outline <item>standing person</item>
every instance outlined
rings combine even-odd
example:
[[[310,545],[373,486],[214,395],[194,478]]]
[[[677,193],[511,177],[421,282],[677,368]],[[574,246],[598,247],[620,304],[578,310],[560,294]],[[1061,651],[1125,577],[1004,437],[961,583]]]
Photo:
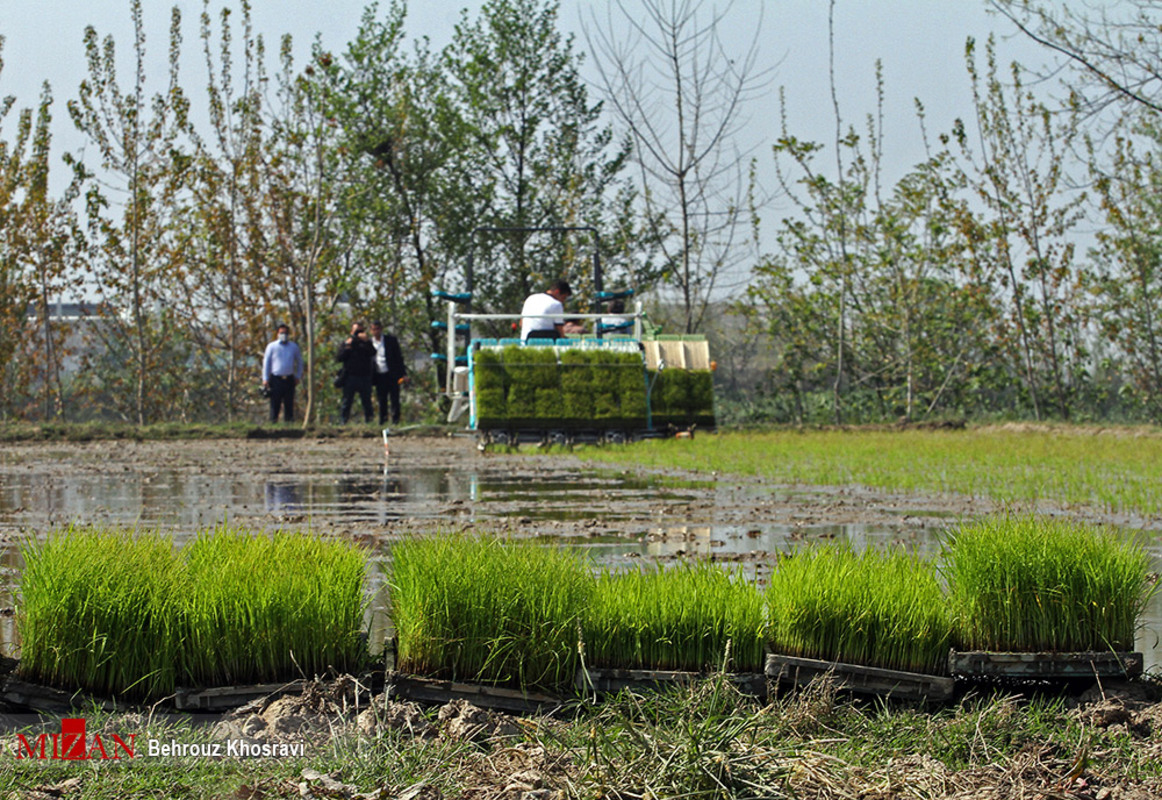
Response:
[[[526,341],[531,338],[541,338],[556,339],[568,333],[577,333],[584,329],[574,322],[568,322],[563,318],[564,303],[572,294],[571,287],[565,279],[558,279],[545,292],[532,294],[525,301],[520,314],[525,315],[563,315],[559,317],[545,316],[523,316],[521,323],[521,340]]]
[[[370,324],[370,339],[375,349],[373,383],[376,392],[380,426],[384,425],[387,419],[387,403],[390,398],[391,424],[398,425],[400,418],[400,390],[402,385],[409,381],[406,367],[398,340],[395,336],[384,332],[382,323],[377,320]]]
[[[362,324],[354,322],[349,336],[340,347],[336,357],[344,366],[345,375],[342,387],[341,421],[345,425],[349,419],[355,393],[359,393],[366,422],[372,422],[372,410],[371,395],[375,350]]]
[[[268,391],[270,406],[270,422],[277,423],[280,406],[282,407],[284,424],[294,420],[294,397],[296,384],[302,379],[303,363],[299,346],[289,338],[290,330],[286,323],[278,324],[275,340],[268,344],[264,353],[262,372],[262,384]]]

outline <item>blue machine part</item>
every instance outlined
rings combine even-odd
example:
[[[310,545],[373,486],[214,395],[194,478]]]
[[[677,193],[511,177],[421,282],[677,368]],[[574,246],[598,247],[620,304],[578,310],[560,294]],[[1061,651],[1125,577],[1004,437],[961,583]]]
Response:
[[[609,301],[619,299],[624,299],[633,296],[635,292],[632,288],[615,292],[601,291],[596,293],[595,299],[599,301]]]

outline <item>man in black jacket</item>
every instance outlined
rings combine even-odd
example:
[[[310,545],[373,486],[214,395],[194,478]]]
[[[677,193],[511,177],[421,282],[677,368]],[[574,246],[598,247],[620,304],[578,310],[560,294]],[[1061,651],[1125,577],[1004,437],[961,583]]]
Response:
[[[370,328],[370,339],[375,349],[373,382],[376,392],[379,411],[379,424],[384,425],[387,419],[387,405],[390,398],[391,424],[398,425],[400,418],[400,390],[402,385],[409,381],[407,371],[398,340],[394,335],[384,333],[382,323],[378,320],[372,322]]]
[[[349,419],[355,393],[359,393],[366,423],[372,421],[371,393],[374,367],[375,349],[362,324],[357,322],[352,325],[351,334],[340,347],[336,357],[344,366],[344,378],[342,388],[341,421],[345,425]]]

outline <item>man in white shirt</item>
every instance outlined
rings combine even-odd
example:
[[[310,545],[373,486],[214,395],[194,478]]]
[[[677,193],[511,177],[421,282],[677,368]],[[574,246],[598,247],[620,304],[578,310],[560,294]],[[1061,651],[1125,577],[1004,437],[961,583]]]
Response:
[[[522,311],[521,335],[522,342],[532,338],[541,338],[556,339],[567,333],[581,332],[582,326],[564,319],[564,302],[573,294],[567,280],[561,279],[554,282],[547,291],[530,295],[523,304]]]
[[[280,408],[283,412],[283,421],[288,423],[294,420],[294,402],[295,386],[301,379],[303,368],[301,352],[297,344],[289,339],[289,327],[285,324],[279,324],[276,339],[268,345],[264,353],[262,375],[263,386],[269,390],[270,414],[270,422],[277,422]]]

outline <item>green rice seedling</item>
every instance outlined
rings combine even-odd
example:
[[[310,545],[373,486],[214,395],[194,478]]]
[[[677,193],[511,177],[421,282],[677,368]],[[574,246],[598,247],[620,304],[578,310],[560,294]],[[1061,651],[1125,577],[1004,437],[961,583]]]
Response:
[[[1149,559],[1141,544],[1111,530],[1076,522],[1027,516],[998,516],[963,525],[946,543],[943,567],[955,616],[956,647],[968,650],[1017,651],[1050,651],[1131,650],[1141,614],[1149,597]]]
[[[439,535],[406,542],[393,549],[389,611],[396,630],[398,668],[411,673],[493,684],[558,691],[572,684],[578,663],[578,633],[580,620],[593,594],[593,579],[585,562],[574,553],[529,542],[513,542],[456,535]]]
[[[170,694],[178,685],[209,686],[277,680],[359,668],[365,648],[362,641],[364,556],[354,545],[287,533],[259,537],[226,528],[200,536],[179,553],[170,539],[151,533],[71,528],[27,549],[20,590],[21,671],[28,678],[51,685],[89,690],[104,695],[157,698]]]
[[[502,420],[507,416],[506,403],[507,377],[505,368],[499,350],[479,349],[474,354],[474,387],[478,418]]]
[[[771,651],[790,655],[915,672],[946,673],[951,627],[947,607],[935,568],[928,562],[901,551],[869,550],[859,554],[847,546],[828,545],[805,549],[781,559],[768,587]]]
[[[637,354],[621,353],[623,354],[609,354],[618,358],[615,370],[618,375],[618,400],[621,416],[627,419],[645,419],[647,412],[646,373],[642,362]]]
[[[507,382],[505,370],[501,355],[497,350],[483,349],[477,349],[473,355],[475,368],[474,372],[477,391],[492,390],[505,390]]]
[[[713,375],[712,371],[692,370],[687,373],[689,402],[689,413],[694,416],[714,415]]]
[[[1131,447],[1126,434],[1072,428],[1037,430],[981,428],[955,431],[902,430],[784,431],[761,433],[726,433],[693,441],[651,440],[626,448],[588,450],[578,455],[583,459],[730,474],[757,475],[772,483],[815,485],[857,485],[897,492],[955,493],[1007,503],[1050,501],[1111,511],[1157,514],[1162,512],[1162,482],[1157,480],[1157,465],[1162,459],[1162,435],[1135,436]],[[654,385],[653,408],[656,423],[670,411],[657,406],[660,383]]]
[[[599,575],[593,602],[585,621],[583,638],[588,666],[639,669],[703,670],[721,668],[729,646],[730,668],[740,671],[762,671],[765,648],[764,600],[760,591],[737,573],[707,562],[680,565],[669,569],[655,568],[639,571]]]
[[[173,634],[185,585],[184,571],[171,542],[155,534],[71,527],[22,549],[25,566],[20,582],[18,626],[21,642],[20,671],[28,679],[45,684],[87,690],[105,695],[164,696],[175,688],[179,670],[178,638]]]
[[[364,606],[365,555],[353,544],[286,532],[258,536],[224,526],[199,537],[184,549],[190,584],[183,610],[186,681],[195,686],[276,681],[299,675],[314,676],[331,670],[354,671],[362,665],[366,651],[361,636]]]
[[[501,420],[507,418],[507,411],[504,390],[494,388],[490,389],[476,389],[477,416],[482,419]]]
[[[600,354],[582,350],[563,350],[560,354],[560,363],[561,405],[560,416],[571,419],[589,421],[593,419],[594,409],[593,372],[594,356]]]

